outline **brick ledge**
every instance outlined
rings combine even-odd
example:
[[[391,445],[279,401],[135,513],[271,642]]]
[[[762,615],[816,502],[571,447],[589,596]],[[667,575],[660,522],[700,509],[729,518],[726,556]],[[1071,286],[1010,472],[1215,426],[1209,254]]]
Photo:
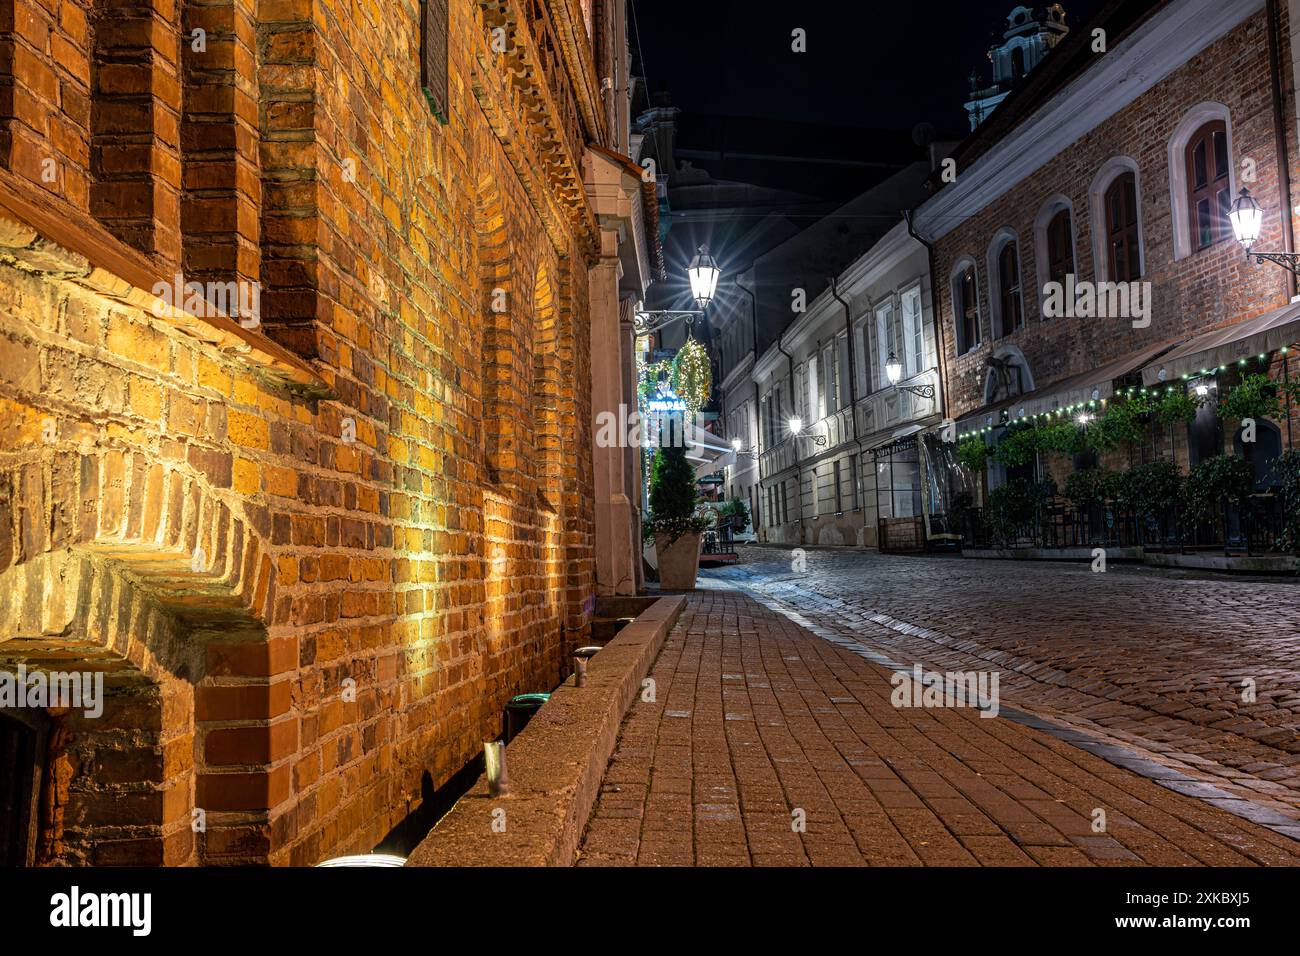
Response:
[[[685,605],[685,596],[660,598],[589,661],[587,686],[578,690],[569,678],[507,747],[507,770],[512,791],[508,797],[490,799],[484,775],[410,855],[406,866],[572,866],[625,716]],[[493,832],[493,811],[504,809],[505,832]]]
[[[53,198],[12,172],[0,169],[0,252],[108,297],[150,312],[156,299],[151,291],[158,282],[173,282],[164,265],[124,244],[93,218]],[[165,320],[184,333],[228,353],[240,353],[269,377],[285,387],[313,397],[327,397],[329,386],[313,368],[292,352],[258,331],[244,328],[240,323],[213,308],[212,315],[199,316],[176,307]]]

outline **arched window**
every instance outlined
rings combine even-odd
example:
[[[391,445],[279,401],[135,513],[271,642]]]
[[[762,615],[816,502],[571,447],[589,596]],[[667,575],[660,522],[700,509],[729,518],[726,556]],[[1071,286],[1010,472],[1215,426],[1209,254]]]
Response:
[[[1184,151],[1187,180],[1187,200],[1190,217],[1192,248],[1196,252],[1232,235],[1228,214],[1232,199],[1230,162],[1226,124],[1221,121],[1212,121],[1199,128],[1191,137]]]
[[[976,348],[980,343],[978,287],[975,264],[971,261],[966,260],[959,264],[952,277],[952,293],[954,314],[957,333],[957,344],[958,354],[964,354]]]
[[[1112,281],[1132,281],[1140,278],[1142,271],[1140,255],[1140,234],[1137,209],[1136,177],[1132,172],[1122,174],[1115,179],[1105,194],[1105,222],[1107,246],[1107,276]]]
[[[994,338],[1000,338],[1010,334],[1023,325],[1023,303],[1021,269],[1019,246],[1015,233],[1005,228],[996,235],[990,247],[988,266],[990,281],[990,296],[994,314],[992,325]]]
[[[1171,135],[1167,145],[1174,258],[1181,259],[1232,235],[1228,213],[1235,186],[1232,166],[1233,146],[1233,129],[1228,108],[1220,103],[1206,102],[1189,109]]]
[[[1049,221],[1046,230],[1048,281],[1064,283],[1067,276],[1075,273],[1072,218],[1070,210],[1065,208],[1056,212]]]
[[[1146,270],[1142,221],[1140,176],[1136,161],[1126,156],[1116,156],[1107,161],[1098,171],[1089,191],[1091,229],[1093,241],[1093,259],[1097,281],[1134,281],[1142,277]]]
[[[1042,303],[1048,292],[1047,286],[1051,283],[1065,284],[1067,276],[1076,274],[1074,224],[1074,208],[1071,199],[1062,193],[1051,197],[1041,206],[1034,223],[1034,246],[1036,274],[1041,316],[1043,312]]]

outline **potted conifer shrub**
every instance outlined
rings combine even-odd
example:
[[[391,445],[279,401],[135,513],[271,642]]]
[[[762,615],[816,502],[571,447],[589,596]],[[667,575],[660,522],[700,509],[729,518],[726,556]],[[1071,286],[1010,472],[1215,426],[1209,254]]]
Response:
[[[650,519],[646,524],[646,533],[654,537],[661,587],[666,590],[692,590],[695,586],[701,548],[701,535],[708,525],[708,518],[697,513],[696,506],[695,474],[682,447],[666,447],[656,451],[649,493]]]

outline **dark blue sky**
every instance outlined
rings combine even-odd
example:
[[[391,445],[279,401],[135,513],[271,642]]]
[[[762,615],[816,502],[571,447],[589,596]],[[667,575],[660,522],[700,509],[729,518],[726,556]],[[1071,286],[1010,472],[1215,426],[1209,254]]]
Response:
[[[662,0],[633,0],[650,90],[671,92],[676,106],[693,111],[903,129],[928,121],[943,131],[964,133],[968,128],[963,107],[970,71],[978,65],[987,76],[986,51],[995,32],[1000,34],[1006,15],[1018,4],[1011,0]],[[1099,0],[1061,0],[1073,28],[1095,9]],[[791,51],[791,31],[797,27],[807,31],[808,51],[800,55]]]

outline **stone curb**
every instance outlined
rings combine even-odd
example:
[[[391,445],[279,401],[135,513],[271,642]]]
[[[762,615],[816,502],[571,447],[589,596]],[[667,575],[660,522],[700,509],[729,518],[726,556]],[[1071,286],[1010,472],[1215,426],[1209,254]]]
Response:
[[[411,854],[406,866],[572,866],[625,716],[687,601],[682,595],[660,598],[626,627],[588,663],[586,687],[576,689],[572,677],[558,688],[505,750],[510,792],[506,797],[490,798],[484,774]]]

